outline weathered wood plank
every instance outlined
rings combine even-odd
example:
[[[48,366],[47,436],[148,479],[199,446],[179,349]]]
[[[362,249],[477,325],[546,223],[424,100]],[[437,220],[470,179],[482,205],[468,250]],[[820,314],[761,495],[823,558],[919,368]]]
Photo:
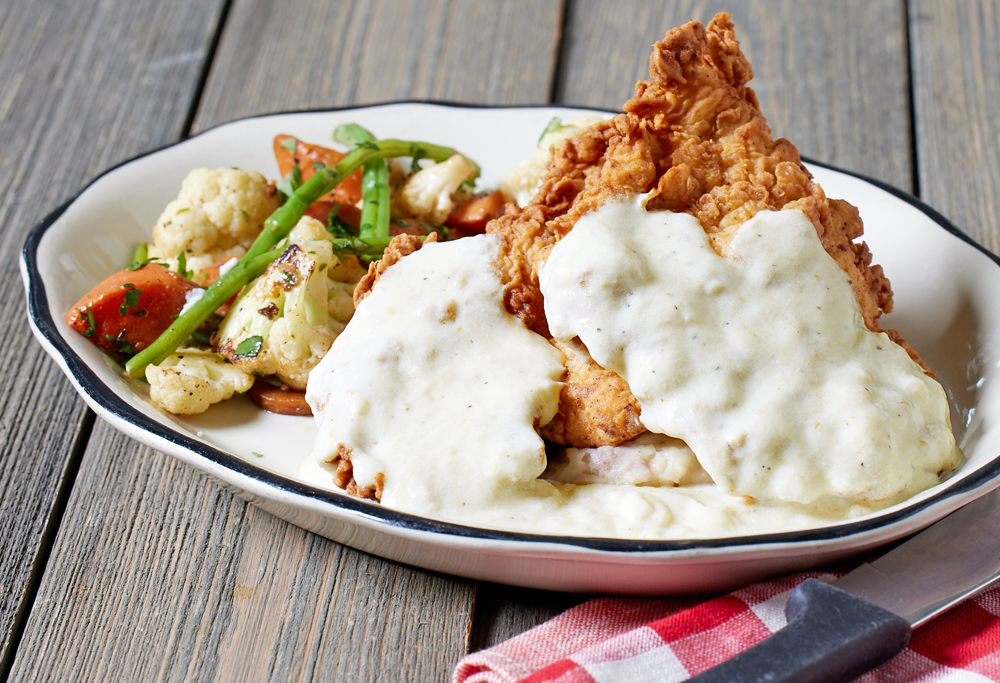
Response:
[[[912,190],[912,164],[904,6],[902,0],[852,0],[845,2],[797,2],[793,0],[750,0],[739,3],[714,0],[651,3],[638,0],[610,3],[593,0],[579,0],[570,4],[560,80],[556,85],[557,99],[562,103],[617,108],[632,94],[633,83],[648,74],[648,56],[653,43],[662,38],[667,29],[693,19],[707,23],[717,11],[731,12],[739,41],[754,67],[755,78],[752,84],[775,135],[793,141],[805,156],[875,177],[907,191]]]
[[[91,422],[82,404],[53,363],[49,362],[28,329],[17,264],[19,251],[29,229],[103,168],[175,138],[188,115],[221,2],[185,0],[168,4],[138,0],[118,6],[89,0],[77,2],[55,1],[0,3],[0,260],[0,286],[10,294],[0,299],[0,315],[5,322],[5,342],[0,362],[0,493],[0,644],[0,678],[11,663],[15,641],[45,558],[47,529],[54,530],[62,503],[57,494],[71,485],[79,457],[72,457],[74,445],[89,434]],[[146,27],[155,25],[160,30],[155,41],[143,39]]]
[[[472,584],[404,567],[338,545],[287,524],[240,501],[191,468],[141,446],[98,421],[14,669],[12,680],[373,680],[409,670],[416,680],[430,680],[427,671],[448,671],[455,653],[441,644],[441,632],[462,637],[470,614],[454,607],[456,594],[469,593]]]
[[[632,93],[635,81],[647,77],[650,48],[668,29],[694,19],[707,23],[717,11],[732,11],[738,38],[754,67],[758,97],[775,134],[791,139],[805,155],[870,175],[905,189],[911,189],[911,167],[906,47],[903,5],[895,0],[809,3],[786,0],[756,0],[735,4],[721,0],[653,3],[637,0],[609,3],[598,0],[574,0],[568,8],[556,98],[561,103],[617,110]],[[477,597],[473,650],[488,647],[532,627],[582,600],[574,596],[484,586]]]
[[[444,680],[466,648],[475,584],[384,561],[337,545],[261,513],[170,458],[141,447],[99,422],[86,452],[17,663],[18,677],[100,679],[110,672],[122,679],[271,680]],[[475,2],[337,2],[298,0],[278,6],[261,0],[236,0],[231,8],[196,121],[199,129],[236,117],[270,110],[327,106],[401,98],[427,98],[518,103],[544,101],[550,92],[561,12],[561,3],[523,0],[498,6]],[[500,54],[507,64],[533,65],[536,70],[516,73],[498,64]]]
[[[472,1],[444,0],[409,1],[377,0],[353,3],[295,3],[296,7],[259,1],[236,4],[198,114],[199,129],[241,116],[299,108],[318,108],[409,99],[429,99],[486,104],[544,103],[549,100],[556,59],[561,15],[558,1],[533,2],[522,0],[488,5]]]
[[[1000,253],[1000,140],[1000,18],[1000,8],[989,0],[962,2],[943,0],[913,0],[909,13],[919,188],[923,199],[953,221],[972,238],[996,253]]]

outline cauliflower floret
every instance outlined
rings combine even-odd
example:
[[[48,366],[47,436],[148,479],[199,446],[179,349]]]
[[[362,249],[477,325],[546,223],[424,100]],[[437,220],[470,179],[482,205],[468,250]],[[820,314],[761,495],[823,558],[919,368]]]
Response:
[[[585,116],[564,124],[557,119],[552,120],[556,125],[554,129],[547,129],[542,136],[532,157],[521,161],[514,169],[503,178],[501,186],[505,201],[515,203],[523,208],[534,196],[552,158],[552,148],[563,141],[572,137],[583,129],[604,119],[597,116]]]
[[[148,365],[144,373],[150,386],[151,398],[154,404],[170,413],[190,415],[204,412],[210,405],[227,399],[235,394],[248,391],[254,382],[253,377],[245,373],[214,352],[195,348],[181,348],[172,354],[158,365]]]
[[[333,254],[331,243],[322,237],[327,233],[321,223],[309,217],[303,217],[289,236],[291,243],[284,253],[270,265],[265,273],[243,292],[221,323],[216,338],[219,352],[245,372],[277,376],[293,389],[304,389],[311,369],[322,359],[353,313],[353,286],[364,272],[357,258],[350,255],[341,260]]]
[[[393,198],[394,215],[401,214],[430,224],[442,224],[455,206],[453,195],[464,182],[473,180],[476,176],[476,169],[469,161],[458,153],[445,161],[422,169],[408,178],[395,194]]]
[[[264,220],[279,207],[280,199],[275,190],[261,174],[230,168],[208,169],[193,169],[183,180],[179,197],[167,205],[153,229],[154,242],[149,249],[149,255],[167,262],[169,267],[176,270],[178,254],[185,253],[186,268],[197,273],[218,262],[229,258],[242,256],[262,229]]]

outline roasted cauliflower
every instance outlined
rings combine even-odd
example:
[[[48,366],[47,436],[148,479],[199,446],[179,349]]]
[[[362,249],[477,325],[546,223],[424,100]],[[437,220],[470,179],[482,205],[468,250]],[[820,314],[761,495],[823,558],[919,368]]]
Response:
[[[455,196],[462,184],[474,180],[477,175],[477,169],[460,154],[456,154],[445,161],[422,169],[406,179],[393,196],[393,215],[400,215],[432,224],[442,224],[455,206]]]
[[[523,208],[535,194],[552,158],[552,148],[567,139],[572,137],[585,128],[604,120],[597,116],[585,116],[564,124],[558,119],[554,119],[542,135],[533,156],[518,163],[516,167],[504,177],[501,183],[501,189],[507,202],[512,202]]]
[[[158,365],[148,365],[144,373],[150,386],[151,400],[160,408],[174,414],[196,414],[205,411],[209,406],[249,390],[254,378],[228,362],[219,355],[209,350],[194,348],[181,348]]]
[[[185,270],[192,271],[195,276],[212,265],[229,258],[242,256],[261,231],[265,219],[280,206],[280,198],[274,188],[261,174],[232,168],[200,169],[192,170],[184,179],[177,199],[167,205],[153,229],[154,242],[149,248],[149,255],[167,263],[171,269],[178,270],[178,255],[185,254]]]
[[[244,372],[262,375],[275,375],[293,389],[305,389],[309,372],[324,356],[353,313],[353,287],[364,271],[355,256],[341,258],[334,254],[323,225],[311,217],[303,217],[291,233],[286,251],[268,267],[267,271],[243,292],[220,324],[215,340],[219,352]]]

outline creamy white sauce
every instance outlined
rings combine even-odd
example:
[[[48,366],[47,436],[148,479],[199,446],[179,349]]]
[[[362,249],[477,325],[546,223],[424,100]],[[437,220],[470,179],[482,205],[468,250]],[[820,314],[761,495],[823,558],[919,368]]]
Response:
[[[203,296],[206,290],[202,288],[189,289],[185,294],[185,302],[178,315],[182,315],[196,304]]]
[[[854,503],[882,507],[939,482],[939,472],[953,469],[961,459],[952,435],[945,391],[884,335],[867,331],[847,277],[824,250],[810,221],[799,211],[762,212],[739,228],[729,246],[731,259],[716,255],[699,223],[691,215],[644,211],[640,196],[607,205],[583,217],[554,248],[540,275],[549,329],[559,340],[579,337],[599,364],[617,372],[628,382],[642,409],[641,420],[649,430],[683,439],[722,491],[764,501],[797,503],[828,510]]]
[[[340,443],[350,446],[355,479],[361,485],[373,485],[377,472],[385,475],[384,505],[421,514],[464,519],[466,509],[485,509],[522,495],[521,486],[532,487],[546,465],[544,445],[534,425],[547,423],[556,413],[562,368],[561,356],[546,340],[528,330],[504,309],[501,284],[495,270],[497,242],[486,235],[442,244],[430,243],[387,270],[321,363],[310,375],[306,397],[318,417],[319,435],[315,452],[322,462],[331,459]]]
[[[320,430],[313,456],[302,466],[301,477],[312,483],[333,489],[328,463],[341,443],[351,447],[355,478],[360,485],[373,485],[377,473],[384,474],[383,506],[467,525],[549,534],[646,539],[672,539],[734,536],[822,526],[881,507],[862,500],[824,500],[810,504],[756,502],[752,497],[728,494],[712,483],[680,442],[650,434],[617,449],[585,449],[569,452],[570,470],[554,466],[547,472],[543,444],[536,430],[556,412],[562,364],[558,352],[505,311],[495,264],[497,245],[492,237],[486,236],[428,245],[389,268],[309,379],[307,394]],[[640,259],[623,259],[610,250],[587,265],[585,281],[594,282],[613,265],[641,283],[658,283],[651,266]],[[562,272],[546,267],[546,286],[554,299],[573,295],[578,276],[552,290],[552,273]],[[720,294],[734,282],[705,280],[693,291]],[[704,271],[709,254],[690,253],[679,259]],[[682,411],[699,425],[717,418],[698,418],[692,405]],[[775,253],[794,260],[785,236]],[[834,467],[853,460],[850,453],[834,458],[824,451]],[[595,246],[580,255],[599,254],[610,245]],[[844,278],[834,265],[833,281],[844,287]],[[782,297],[788,293],[779,286],[764,295]],[[599,306],[587,309],[586,318],[606,311]],[[643,326],[655,325],[655,316],[643,315]],[[806,453],[810,466],[825,456]],[[741,357],[732,350],[722,350],[722,357]],[[758,395],[752,387],[740,389],[750,397]],[[625,344],[618,356],[631,358]],[[702,274],[688,270],[692,283]],[[622,305],[621,297],[604,305]],[[801,472],[798,463],[782,463]],[[565,481],[613,482],[573,484]],[[627,235],[614,238],[628,245]]]

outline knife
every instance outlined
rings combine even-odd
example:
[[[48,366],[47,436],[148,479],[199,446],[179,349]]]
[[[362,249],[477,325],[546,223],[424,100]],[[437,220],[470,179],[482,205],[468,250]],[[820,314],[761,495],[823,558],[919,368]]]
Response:
[[[713,668],[689,679],[690,683],[841,683],[851,680],[896,656],[908,644],[912,630],[962,601],[1000,582],[1000,490],[993,491],[969,504],[906,541],[874,562],[863,565],[830,584],[810,578],[791,592],[785,606],[788,624],[766,640]]]

